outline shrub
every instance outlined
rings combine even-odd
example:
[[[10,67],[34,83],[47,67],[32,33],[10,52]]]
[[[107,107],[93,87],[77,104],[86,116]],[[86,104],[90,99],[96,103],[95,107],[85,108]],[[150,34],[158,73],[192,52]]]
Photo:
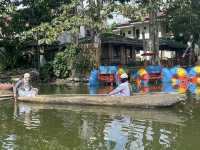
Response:
[[[91,64],[89,56],[82,53],[81,54],[81,49],[73,45],[70,46],[66,47],[66,48],[63,52],[59,52],[57,53],[53,62],[53,71],[55,76],[59,78],[64,78],[68,77],[72,74],[72,70],[76,70],[74,71],[76,72],[82,73],[83,70],[88,70],[91,68],[93,61]]]
[[[40,79],[45,82],[52,80],[53,75],[54,77],[53,71],[53,67],[51,62],[50,62],[46,64],[40,68]]]
[[[21,51],[16,48],[10,47],[7,48],[9,49],[6,49],[7,47],[6,48],[2,47],[0,49],[0,62],[1,68],[2,70],[14,68],[17,64],[20,56],[21,56]]]

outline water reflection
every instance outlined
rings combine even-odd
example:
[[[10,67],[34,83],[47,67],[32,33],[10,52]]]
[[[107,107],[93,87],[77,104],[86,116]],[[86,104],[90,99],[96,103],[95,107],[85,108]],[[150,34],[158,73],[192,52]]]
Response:
[[[200,122],[200,107],[198,99],[191,103],[192,99],[190,97],[190,103],[175,109],[151,109],[153,110],[140,109],[99,107],[83,106],[85,107],[73,106],[49,105],[44,105],[21,103],[15,103],[15,104],[7,102],[0,104],[0,149],[13,150],[17,149],[24,150],[30,149],[35,150],[41,149],[44,150],[54,149],[69,150],[77,149],[86,150],[92,150],[96,149],[101,150],[119,150],[123,149],[128,150],[137,149],[190,149],[195,150],[200,146],[199,142],[200,134],[199,130]],[[162,86],[162,90],[166,89],[170,91],[171,87],[165,86],[167,87]]]
[[[15,144],[14,143],[16,140],[16,135],[14,134],[10,134],[9,136],[8,134],[6,138],[2,140],[2,148],[8,150],[14,150],[15,148]]]
[[[189,91],[190,93],[199,95],[200,93],[200,85],[195,84],[193,83],[179,82],[177,81],[176,83],[166,82],[161,83],[159,82],[148,82],[141,84],[138,85],[134,83],[131,83],[132,91],[134,93],[140,93],[159,92],[168,92],[166,93],[174,92],[185,93]],[[70,84],[66,85],[62,85],[58,86],[54,85],[39,85],[40,89],[40,94],[53,94],[51,93],[58,94],[78,94],[76,93],[83,94],[92,94],[90,95],[97,94],[106,94],[113,90],[116,87],[114,86],[103,86],[105,85],[90,86],[86,84]]]
[[[14,116],[18,122],[22,122],[25,128],[29,130],[35,130],[40,136],[44,141],[39,141],[44,144],[45,139],[49,143],[52,139],[57,140],[53,142],[58,144],[59,142],[64,140],[67,143],[60,143],[61,148],[66,144],[69,146],[70,141],[72,142],[70,145],[71,148],[90,149],[106,149],[110,150],[135,149],[144,149],[147,147],[152,147],[156,145],[162,148],[167,148],[172,147],[174,141],[176,141],[177,134],[174,127],[178,126],[182,126],[184,119],[176,113],[172,111],[168,110],[161,111],[159,110],[127,109],[123,108],[115,108],[117,109],[110,108],[94,107],[86,106],[88,107],[70,106],[48,105],[39,105],[22,103],[18,103],[15,107],[15,112]],[[168,129],[167,129],[165,125],[173,127]],[[81,147],[77,147],[78,142]],[[53,136],[50,138],[46,137]],[[67,142],[66,139],[70,140]]]
[[[57,85],[41,84],[37,85],[38,88],[39,86],[39,94],[48,94],[46,95],[54,93],[55,94],[65,94],[63,93],[72,94],[78,94],[76,93],[82,94],[86,94],[90,93],[88,91],[88,86],[87,84],[73,83],[69,83],[61,85]],[[95,87],[98,88],[98,86]]]
[[[190,92],[190,93],[199,95],[200,93],[200,86],[196,84],[190,83],[184,83],[178,82],[178,84],[175,84],[175,85],[169,82],[165,82],[161,83],[147,83],[138,85],[136,84],[131,84],[133,94],[134,93],[147,93],[156,92],[160,92],[173,93],[171,92],[185,93]],[[109,86],[101,86],[99,87],[92,87],[94,88],[92,94],[102,94],[107,93],[113,89],[115,87]],[[92,89],[89,89],[89,93],[91,90]],[[100,92],[101,91],[103,92]]]
[[[152,142],[157,143],[156,145],[159,145],[164,148],[168,148],[172,147],[174,140],[176,140],[176,135],[167,129],[161,128],[157,131],[156,127],[153,127],[154,122],[153,124],[151,121],[139,120],[134,120],[133,118],[127,117],[123,117],[119,120],[120,119],[114,119],[111,123],[107,124],[107,126],[105,129],[105,137],[108,142],[108,143],[113,142],[116,144],[112,148],[113,149],[118,149],[116,150],[127,149],[133,149],[142,150],[149,146],[152,147]],[[111,149],[111,147],[108,147],[108,149]]]
[[[111,122],[107,123],[106,126],[104,130],[104,139],[106,142],[108,149],[117,149],[119,150],[124,149],[126,148],[126,144],[128,140],[129,131],[131,128],[132,117],[126,116],[123,117],[119,116],[117,117],[113,117]]]
[[[14,119],[16,119],[18,121],[23,122],[24,125],[26,129],[33,129],[38,127],[39,125],[40,127],[40,117],[38,113],[37,109],[32,108],[31,105],[28,105],[24,103],[15,103],[14,106]]]

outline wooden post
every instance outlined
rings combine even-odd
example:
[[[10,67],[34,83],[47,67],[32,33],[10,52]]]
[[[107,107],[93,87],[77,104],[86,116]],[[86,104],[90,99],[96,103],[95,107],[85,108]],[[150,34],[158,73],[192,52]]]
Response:
[[[126,62],[124,61],[126,61],[125,54],[125,49],[123,45],[120,46],[121,58],[121,62],[124,66]]]
[[[96,61],[95,59],[97,65],[100,65],[101,63],[101,54],[102,50],[101,41],[100,39],[98,43],[94,43],[94,46],[96,50],[96,58],[95,56]]]
[[[109,42],[108,46],[109,58],[109,65],[113,64],[112,63],[113,55],[113,49],[111,44]]]
[[[96,46],[94,46],[96,49],[96,63],[99,67],[101,64],[101,55],[102,51],[101,46],[101,39],[98,37],[97,37],[95,42],[94,45]]]
[[[136,61],[136,51],[132,45],[132,58],[134,61],[135,63]]]
[[[100,65],[101,63],[101,48],[97,47],[99,48],[96,48],[96,59],[95,57],[96,61],[96,64]]]

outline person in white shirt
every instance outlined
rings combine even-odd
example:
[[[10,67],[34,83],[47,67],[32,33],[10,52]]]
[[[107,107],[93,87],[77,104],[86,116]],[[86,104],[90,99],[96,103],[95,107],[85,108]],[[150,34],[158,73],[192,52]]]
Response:
[[[112,96],[130,96],[131,94],[130,85],[129,87],[128,79],[128,75],[125,73],[124,73],[120,76],[121,80],[121,84],[107,95]]]
[[[30,75],[29,73],[25,73],[23,78],[17,82],[13,88],[14,98],[16,102],[18,96],[36,96],[38,94],[38,90],[37,88],[33,88],[30,83]]]

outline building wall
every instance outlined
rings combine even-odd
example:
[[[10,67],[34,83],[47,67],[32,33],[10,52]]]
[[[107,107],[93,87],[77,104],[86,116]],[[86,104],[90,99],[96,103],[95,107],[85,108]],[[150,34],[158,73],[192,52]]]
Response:
[[[121,35],[125,37],[134,39],[138,39],[142,40],[143,38],[143,31],[144,33],[144,37],[147,41],[148,40],[150,36],[149,31],[149,22],[147,21],[145,22],[138,22],[130,24],[126,26],[126,25],[119,27],[118,27],[112,32],[115,34]],[[159,38],[166,37],[167,33],[166,28],[166,26],[164,22],[158,22],[158,31]],[[173,51],[163,51],[162,54],[162,58],[171,58],[175,57],[175,55]],[[139,60],[150,59],[150,57],[146,57],[146,58],[141,55],[145,52],[142,50],[136,52],[136,59]],[[160,53],[159,55],[161,58],[161,51],[158,52]]]
[[[137,22],[139,23],[135,23],[125,26],[117,27],[114,31],[113,29],[113,33],[124,36],[129,38],[133,38],[134,40],[134,38],[143,39],[143,35],[142,35],[144,31],[145,39],[149,39],[149,23],[147,22]],[[161,22],[159,22],[158,31],[159,29],[159,38],[164,37],[166,34],[166,29],[165,25]]]
[[[163,52],[159,51],[159,57],[163,59],[165,59],[174,58],[175,56],[175,52],[173,51],[169,51],[165,50],[167,51],[161,51]],[[139,50],[141,51],[137,51],[136,54],[136,60],[139,60],[137,61],[142,60],[142,61],[145,60],[150,60],[150,58],[152,57],[148,56],[143,57],[142,54],[145,52],[143,51]]]

